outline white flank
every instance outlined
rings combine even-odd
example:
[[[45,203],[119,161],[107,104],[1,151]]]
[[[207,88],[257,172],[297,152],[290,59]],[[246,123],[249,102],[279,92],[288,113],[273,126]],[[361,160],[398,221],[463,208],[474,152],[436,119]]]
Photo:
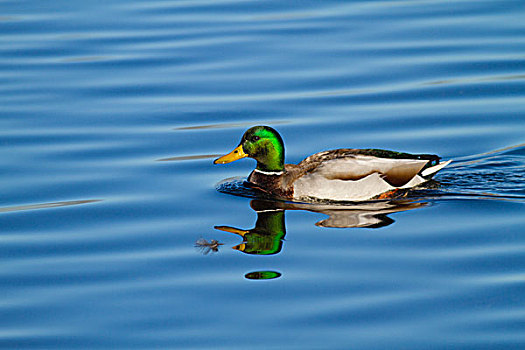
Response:
[[[374,173],[356,181],[348,180],[329,179],[315,172],[300,178],[294,182],[294,198],[298,200],[312,198],[346,201],[359,201],[366,200],[385,192],[395,188],[382,179],[379,173]]]

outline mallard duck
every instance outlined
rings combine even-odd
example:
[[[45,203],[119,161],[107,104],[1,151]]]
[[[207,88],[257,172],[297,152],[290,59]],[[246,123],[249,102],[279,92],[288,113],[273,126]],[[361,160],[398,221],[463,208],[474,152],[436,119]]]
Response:
[[[397,191],[409,189],[423,184],[452,161],[440,162],[440,156],[429,154],[413,154],[377,149],[339,149],[320,152],[312,155],[297,164],[284,164],[285,150],[283,140],[276,130],[268,126],[254,126],[245,132],[238,146],[231,152],[215,160],[213,164],[223,164],[247,157],[257,160],[257,165],[247,179],[250,186],[279,198],[298,201],[324,200],[337,201],[358,201],[391,198]]]

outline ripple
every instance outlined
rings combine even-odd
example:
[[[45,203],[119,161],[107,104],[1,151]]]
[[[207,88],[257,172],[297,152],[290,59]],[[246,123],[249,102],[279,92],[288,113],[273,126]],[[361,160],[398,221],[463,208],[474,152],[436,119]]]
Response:
[[[257,122],[251,121],[253,122],[233,123],[220,123],[204,125],[198,125],[178,127],[173,130],[196,130],[217,129],[232,129],[244,127],[248,127],[254,125],[259,125],[261,122]],[[270,123],[276,125],[289,123],[289,121],[281,120],[272,120]],[[264,124],[266,123],[261,123]]]
[[[86,56],[82,57],[74,57],[66,58],[62,59],[62,62],[71,63],[90,62],[92,62],[106,60],[110,59],[110,57],[98,56]]]
[[[156,161],[179,161],[196,160],[205,159],[216,158],[222,155],[220,154],[213,154],[209,155],[198,155],[182,156],[178,156],[166,158],[159,159]]]
[[[0,207],[0,213],[19,211],[33,210],[40,209],[44,209],[71,206],[85,204],[98,202],[102,201],[99,199],[93,199],[89,200],[81,200],[67,201],[47,203],[33,204],[16,206],[8,207]]]

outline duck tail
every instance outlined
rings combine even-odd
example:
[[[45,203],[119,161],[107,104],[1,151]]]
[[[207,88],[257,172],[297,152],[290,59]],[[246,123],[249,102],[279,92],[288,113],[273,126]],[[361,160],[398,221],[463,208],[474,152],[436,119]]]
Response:
[[[427,160],[429,161],[427,166],[433,166],[438,165],[441,158],[439,156],[432,154],[414,154],[412,158],[422,160]]]
[[[426,178],[430,178],[443,168],[445,167],[453,161],[451,160],[450,160],[443,162],[439,163],[436,165],[429,167],[425,169],[420,173],[422,177]]]

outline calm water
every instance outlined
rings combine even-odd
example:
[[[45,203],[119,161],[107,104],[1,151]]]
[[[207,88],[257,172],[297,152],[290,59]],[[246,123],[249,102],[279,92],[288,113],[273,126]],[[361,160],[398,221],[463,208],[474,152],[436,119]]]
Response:
[[[525,7],[524,1],[301,1],[70,1],[16,1],[0,1],[0,258],[0,347],[8,349],[50,348],[121,349],[171,348],[179,349],[524,349],[525,345]],[[297,162],[316,151],[342,147],[391,149],[409,152],[434,153],[456,161],[435,179],[442,183],[408,201],[335,208],[277,203],[220,193],[215,186],[224,179],[248,175],[254,164],[249,160],[214,167],[212,158],[233,148],[247,127],[266,123],[278,129],[286,142],[288,162]],[[198,239],[223,243],[214,250],[194,247]],[[235,192],[235,181],[218,185],[222,192]]]

